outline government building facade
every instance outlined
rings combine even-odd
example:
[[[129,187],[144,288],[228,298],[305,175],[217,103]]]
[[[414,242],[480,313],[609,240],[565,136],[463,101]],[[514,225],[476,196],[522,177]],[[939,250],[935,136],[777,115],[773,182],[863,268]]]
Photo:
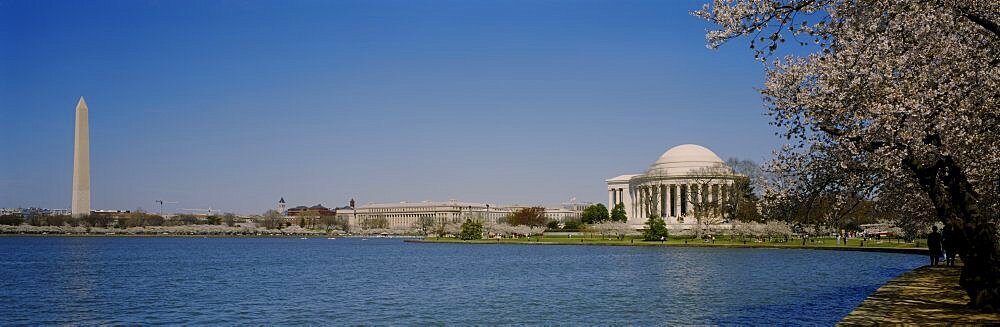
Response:
[[[484,203],[468,202],[451,200],[447,201],[433,201],[386,203],[371,203],[354,207],[337,208],[336,216],[349,222],[352,227],[372,226],[374,221],[385,224],[385,228],[411,228],[418,225],[421,218],[429,218],[436,222],[453,223],[461,223],[468,219],[474,219],[484,222],[501,224],[506,222],[507,216],[515,211],[536,206],[526,205],[493,205]],[[578,219],[580,214],[574,205],[561,208],[545,208],[544,214],[547,219],[563,222],[570,219]]]
[[[682,144],[669,149],[655,161],[645,173],[622,175],[606,180],[608,193],[608,207],[613,209],[616,204],[623,204],[628,218],[628,224],[636,228],[642,228],[650,216],[655,215],[663,218],[669,229],[675,230],[694,229],[700,220],[704,225],[725,225],[723,206],[730,195],[733,182],[738,176],[712,151],[702,146],[693,144]]]

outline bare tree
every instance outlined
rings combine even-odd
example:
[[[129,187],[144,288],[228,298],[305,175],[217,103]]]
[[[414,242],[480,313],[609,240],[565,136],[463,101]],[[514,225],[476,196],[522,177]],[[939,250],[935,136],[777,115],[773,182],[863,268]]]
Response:
[[[268,210],[263,213],[259,223],[259,225],[267,229],[280,229],[283,224],[282,214],[275,210]]]
[[[702,238],[705,230],[710,228],[723,222],[723,203],[720,199],[722,194],[725,192],[721,184],[732,178],[732,172],[725,166],[719,163],[719,165],[708,167],[703,167],[692,171],[688,174],[687,179],[693,182],[694,189],[690,190],[692,199],[691,203],[692,207],[691,213],[696,223],[695,230],[697,238]]]

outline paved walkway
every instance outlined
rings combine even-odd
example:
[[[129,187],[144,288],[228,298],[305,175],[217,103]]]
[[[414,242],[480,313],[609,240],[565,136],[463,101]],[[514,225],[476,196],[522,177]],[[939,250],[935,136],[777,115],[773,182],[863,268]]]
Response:
[[[958,284],[961,267],[925,266],[904,274],[890,281],[878,289],[854,310],[840,321],[841,326],[900,324],[925,325],[931,324],[940,325],[993,325],[1000,324],[1000,314],[989,314],[971,310],[964,305],[970,300]]]

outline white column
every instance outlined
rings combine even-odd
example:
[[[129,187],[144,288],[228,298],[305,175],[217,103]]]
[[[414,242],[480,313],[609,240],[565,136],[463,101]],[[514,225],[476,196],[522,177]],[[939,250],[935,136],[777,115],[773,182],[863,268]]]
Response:
[[[726,191],[725,194],[725,201],[731,201],[732,194],[733,188],[731,183],[726,183],[725,186]]]
[[[637,189],[633,187],[630,187],[629,190],[630,190],[629,199],[630,202],[628,206],[629,208],[629,216],[631,219],[635,219],[638,215],[636,202],[637,196]]]
[[[649,186],[644,186],[643,189],[643,197],[642,206],[643,210],[642,215],[643,220],[645,220],[648,216],[651,208],[650,207],[651,200],[650,197],[650,190]]]
[[[648,199],[647,203],[648,203],[646,215],[647,217],[652,214],[655,210],[656,203],[655,194],[655,185],[649,185],[651,186],[647,186],[647,193]]]
[[[718,215],[718,211],[719,205],[721,202],[719,202],[719,185],[717,184],[712,184],[711,188],[712,194],[711,193],[713,205],[713,215],[717,216]]]
[[[703,206],[704,204],[704,194],[703,185],[701,184],[695,184],[697,191],[695,194],[696,195],[696,199],[695,200],[698,206]]]
[[[659,217],[664,217],[665,215],[664,204],[665,203],[664,198],[664,185],[662,184],[658,184],[657,187],[657,203],[658,213]]]
[[[710,203],[715,200],[715,185],[713,184],[708,184],[707,187],[707,191],[708,191],[705,198],[706,203]]]
[[[664,211],[660,211],[660,185],[653,185],[649,190],[649,195],[653,197],[652,203],[650,203],[652,208],[649,211],[650,214],[659,214]]]
[[[660,193],[659,197],[660,203],[660,217],[667,217],[668,206],[668,202],[667,198],[668,196],[668,192],[666,184],[660,184],[660,189],[659,187]]]
[[[680,201],[679,194],[680,196],[679,184],[674,183],[673,185],[672,183],[672,189],[676,192],[672,194],[672,204],[674,208],[672,210],[671,214],[675,217],[679,216],[679,211]]]
[[[671,196],[672,184],[667,183],[665,186],[664,198],[665,200],[664,208],[666,217],[672,217],[673,215],[671,208],[673,201],[672,194]]]
[[[639,208],[638,215],[640,220],[644,220],[645,216],[646,218],[645,211],[645,204],[646,200],[645,187],[641,186],[640,186],[638,191],[639,197]]]
[[[615,192],[617,192],[613,189],[610,189],[608,193],[609,197],[609,202],[608,208],[609,210],[613,208],[615,200]]]
[[[672,185],[668,183],[664,185],[664,213],[665,217],[672,217],[671,206],[672,202],[671,189]]]
[[[687,192],[686,197],[686,201],[687,211],[686,213],[690,214],[693,208],[694,195],[693,194],[693,187],[692,189],[693,184],[686,183]]]
[[[676,193],[673,194],[673,202],[675,207],[673,212],[671,213],[676,217],[680,216],[681,198],[682,184],[674,184],[675,190],[676,188]]]

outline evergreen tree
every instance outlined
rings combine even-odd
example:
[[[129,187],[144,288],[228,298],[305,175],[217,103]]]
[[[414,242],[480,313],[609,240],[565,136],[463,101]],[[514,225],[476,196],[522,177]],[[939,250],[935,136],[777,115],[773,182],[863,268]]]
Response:
[[[610,220],[616,222],[627,222],[627,216],[625,212],[624,203],[618,202],[611,211]]]
[[[736,178],[732,186],[732,194],[725,203],[725,207],[728,218],[743,222],[754,221],[762,221],[761,215],[757,208],[759,199],[749,178],[741,177],[743,178]]]
[[[581,222],[588,224],[596,224],[604,222],[609,219],[609,213],[607,207],[599,203],[586,207],[582,213],[581,218]]]
[[[647,227],[642,231],[644,241],[655,241],[659,240],[664,239],[668,236],[668,231],[665,224],[664,220],[656,215],[650,215],[645,225]]]
[[[466,222],[461,225],[460,239],[465,240],[469,240],[482,239],[483,226],[481,222],[470,220],[472,219],[467,219]]]

